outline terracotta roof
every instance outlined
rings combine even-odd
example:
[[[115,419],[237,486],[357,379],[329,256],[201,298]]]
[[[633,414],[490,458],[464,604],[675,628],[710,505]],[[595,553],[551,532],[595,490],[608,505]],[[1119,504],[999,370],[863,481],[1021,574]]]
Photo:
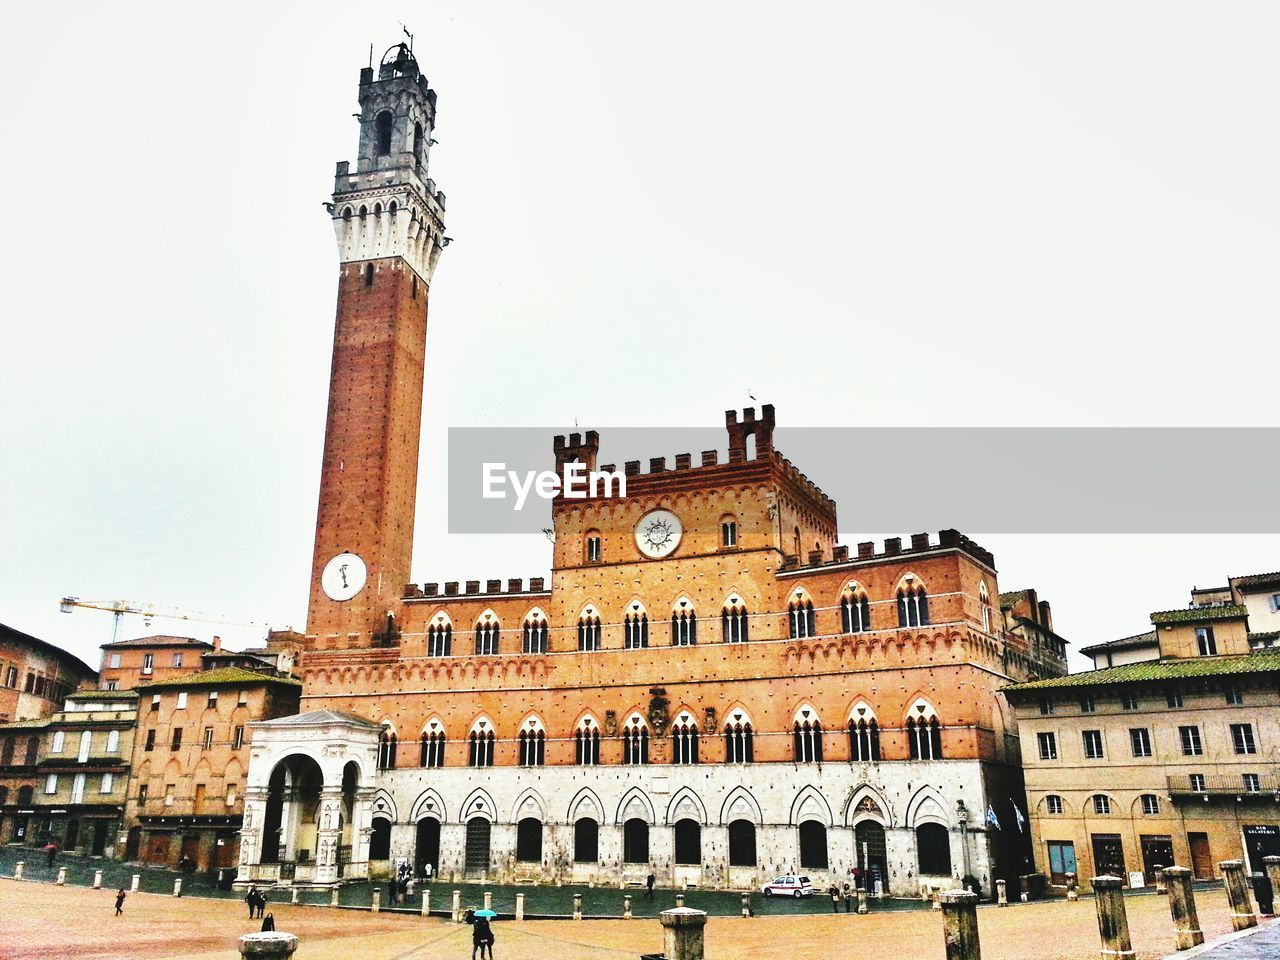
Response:
[[[93,689],[76,691],[68,695],[68,699],[85,700],[120,700],[137,699],[137,695],[132,689],[110,690]]]
[[[89,677],[97,677],[98,672],[75,655],[53,644],[30,635],[4,624],[0,622],[0,639],[19,645],[27,645],[39,650],[62,658]]]
[[[1002,689],[1007,693],[1018,693],[1049,689],[1055,689],[1150,681],[1162,681],[1223,675],[1275,672],[1280,673],[1280,651],[1261,651],[1246,655],[1193,658],[1143,662],[1011,685]]]
[[[240,686],[267,683],[301,687],[301,682],[292,678],[275,676],[235,667],[227,667],[198,672],[143,684],[138,684],[135,688],[138,692],[162,689],[172,689],[188,687],[219,686],[229,685]]]
[[[1275,572],[1249,575],[1231,578],[1232,585],[1237,587],[1244,586],[1257,586],[1275,583],[1280,583],[1280,571]]]
[[[212,644],[195,638],[172,635],[154,635],[113,642],[101,645],[101,649],[109,649],[135,647],[149,647],[196,646],[212,650]]]
[[[1238,619],[1247,616],[1247,608],[1242,605],[1222,605],[1224,606],[1195,607],[1151,613],[1151,622],[1156,625],[1186,622],[1202,622],[1211,620]]]
[[[1107,650],[1125,649],[1149,645],[1158,644],[1158,639],[1155,630],[1141,634],[1095,644],[1080,648],[1079,653],[1090,654],[1096,651]]]

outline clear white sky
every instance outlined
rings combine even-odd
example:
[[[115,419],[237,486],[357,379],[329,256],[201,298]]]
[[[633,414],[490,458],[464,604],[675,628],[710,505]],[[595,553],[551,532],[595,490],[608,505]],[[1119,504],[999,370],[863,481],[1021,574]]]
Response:
[[[357,71],[410,28],[441,107],[431,174],[448,196],[448,248],[433,283],[415,574],[418,581],[542,575],[550,559],[542,538],[446,537],[441,459],[449,425],[594,426],[612,426],[715,425],[751,391],[788,425],[1278,425],[1280,81],[1273,54],[1280,13],[1275,3],[853,4],[443,2],[415,4],[25,4],[8,11],[0,49],[5,159],[0,416],[0,620],[95,659],[111,628],[107,614],[56,612],[59,595],[139,599],[302,627],[323,431],[336,271],[327,200],[335,161],[354,158]],[[967,530],[996,553],[1003,588],[1036,585],[1054,605],[1058,629],[1077,646],[1143,630],[1149,611],[1185,604],[1187,588],[1280,566],[1280,537],[989,537]],[[1188,450],[1186,461],[1151,468],[1231,471],[1230,450]],[[151,630],[252,640],[260,631],[157,621]],[[1006,449],[985,452],[988,470],[1030,470]]]

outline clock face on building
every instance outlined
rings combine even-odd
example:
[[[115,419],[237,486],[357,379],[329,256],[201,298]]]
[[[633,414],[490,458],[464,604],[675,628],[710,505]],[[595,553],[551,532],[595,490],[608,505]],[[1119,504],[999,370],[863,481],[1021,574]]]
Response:
[[[644,556],[655,559],[665,557],[674,552],[680,541],[683,530],[681,522],[675,514],[665,509],[659,509],[646,514],[637,525],[635,534],[637,546]]]
[[[344,602],[356,596],[364,586],[367,578],[367,568],[362,559],[353,553],[344,552],[331,559],[326,565],[322,573],[321,584],[326,595],[333,601]]]

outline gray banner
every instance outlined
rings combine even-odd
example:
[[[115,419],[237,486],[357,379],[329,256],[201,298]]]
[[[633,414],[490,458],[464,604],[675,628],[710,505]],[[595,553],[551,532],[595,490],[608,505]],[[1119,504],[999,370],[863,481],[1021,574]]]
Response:
[[[837,502],[840,531],[934,531],[947,528],[988,533],[1280,533],[1280,428],[991,428],[777,428],[773,446]],[[458,428],[448,431],[448,520],[450,533],[535,533],[550,526],[550,500],[543,496],[549,480],[536,474],[554,471],[553,436],[587,431],[546,428]],[[724,428],[617,428],[600,430],[600,465],[639,460],[645,474],[651,457],[666,456],[666,470],[674,470],[676,454],[692,454],[692,481],[704,450],[718,450],[720,464],[728,461]]]

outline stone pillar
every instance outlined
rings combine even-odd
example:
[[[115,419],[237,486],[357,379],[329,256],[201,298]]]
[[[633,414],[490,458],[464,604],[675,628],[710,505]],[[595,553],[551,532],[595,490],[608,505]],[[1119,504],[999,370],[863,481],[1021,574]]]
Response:
[[[517,893],[515,904],[515,919],[522,922],[525,918],[525,893]]]
[[[376,913],[380,912],[381,893],[381,889],[379,886],[375,886],[372,891],[371,904],[371,912]]]
[[[430,890],[424,888],[421,893],[421,915],[426,918],[430,913]],[[518,898],[518,906],[522,907],[523,903],[522,898]]]
[[[342,799],[341,784],[325,784],[322,790],[317,812],[317,821],[314,880],[318,883],[329,884],[338,882],[338,852],[342,842],[339,826]],[[352,825],[354,837],[356,824],[354,816]],[[352,856],[354,861],[358,855],[353,849]]]
[[[295,886],[291,890],[291,904],[299,904],[299,888]]]
[[[138,892],[140,888],[140,874],[132,874],[130,892]]]
[[[1164,865],[1160,864],[1153,864],[1152,869],[1154,873],[1155,881],[1155,888],[1157,893],[1166,893],[1166,881],[1163,873]]]
[[[931,902],[931,909],[939,912],[942,908],[941,898],[942,894],[941,888],[934,886],[931,890],[930,898]]]
[[[243,813],[240,840],[239,862],[237,868],[237,882],[250,883],[251,867],[259,864],[261,860],[260,824],[265,822],[268,793],[267,784],[259,785],[246,785],[243,797]]]
[[[20,860],[15,863],[14,879],[19,880],[23,879],[23,875],[25,866],[25,861]]]
[[[705,912],[683,907],[662,911],[660,918],[664,930],[665,960],[704,960],[704,928],[708,917]]]
[[[1175,930],[1175,945],[1177,950],[1185,950],[1204,943],[1204,936],[1199,923],[1192,882],[1191,869],[1173,866],[1163,869],[1161,876],[1166,888],[1172,918]]]
[[[66,867],[64,866],[59,867],[55,883],[59,885],[64,885],[66,881]]]
[[[685,899],[683,893],[677,893],[675,896],[675,904],[676,908],[683,908],[685,905]]]
[[[459,889],[452,892],[452,907],[451,912],[452,922],[457,923],[461,922],[462,917],[461,900],[461,893]]]
[[[97,869],[94,874],[93,885],[93,889],[101,889],[102,885],[103,870]]]
[[[625,895],[623,899],[623,919],[632,919],[632,897],[629,895]]]
[[[339,906],[339,899],[340,887],[334,886],[331,890],[330,906],[335,907]]]
[[[868,913],[868,891],[864,888],[857,889],[858,909],[858,913],[864,915]]]
[[[1091,884],[1094,891],[1102,949],[1101,954],[1102,960],[1133,960],[1135,954],[1132,947],[1122,887],[1124,882],[1121,878],[1112,876],[1092,877]]]
[[[1237,931],[1256,926],[1256,920],[1246,879],[1244,875],[1244,865],[1242,860],[1229,860],[1218,863],[1223,876],[1233,928]]]
[[[174,880],[173,893],[173,897],[181,897],[182,893],[182,878],[178,878]]]
[[[751,901],[750,894],[744,892],[741,897],[741,916],[747,918],[751,916]]]
[[[1067,892],[1066,897],[1068,902],[1078,902],[1078,884],[1076,874],[1072,873],[1066,874]]]
[[[272,931],[242,935],[239,939],[239,947],[242,960],[285,960],[294,954],[298,945],[298,938],[293,934]]]
[[[483,898],[484,909],[488,910],[492,910],[493,895],[491,891],[484,891]]]
[[[997,892],[997,906],[1004,907],[1008,905],[1007,894],[1007,882],[1003,879],[996,880]]]
[[[573,894],[572,918],[575,920],[582,920],[582,895],[577,893]]]
[[[979,898],[977,894],[963,890],[951,890],[942,894],[941,903],[946,960],[981,960],[981,955],[976,907]]]
[[[1265,856],[1263,860],[1265,872],[1267,876],[1270,880],[1273,888],[1273,898],[1280,901],[1280,856]]]

